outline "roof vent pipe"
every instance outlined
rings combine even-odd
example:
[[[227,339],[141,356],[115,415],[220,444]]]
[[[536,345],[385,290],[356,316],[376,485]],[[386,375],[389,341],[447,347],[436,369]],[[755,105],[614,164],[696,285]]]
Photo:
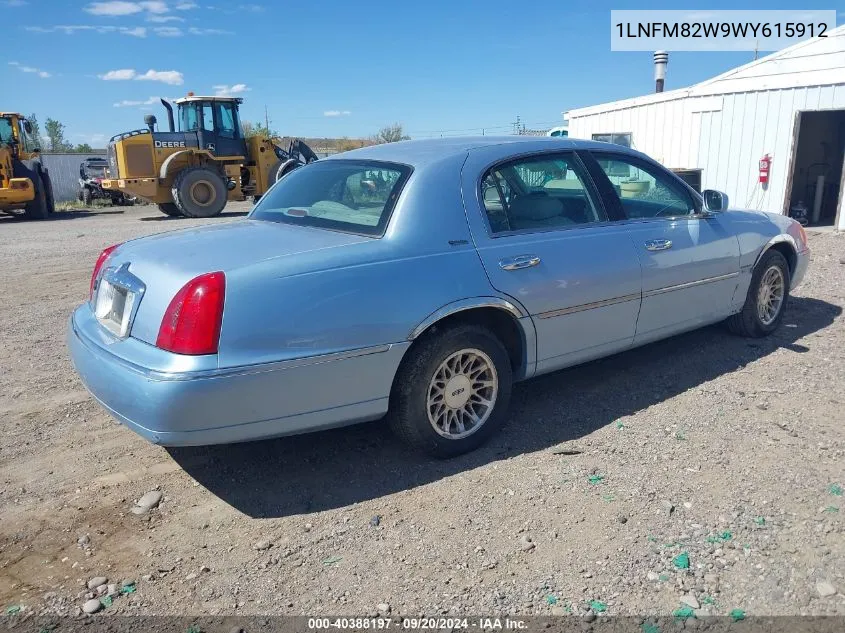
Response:
[[[668,64],[668,52],[664,51],[656,51],[654,54],[655,76],[655,91],[658,93],[663,92],[666,73],[666,68]]]

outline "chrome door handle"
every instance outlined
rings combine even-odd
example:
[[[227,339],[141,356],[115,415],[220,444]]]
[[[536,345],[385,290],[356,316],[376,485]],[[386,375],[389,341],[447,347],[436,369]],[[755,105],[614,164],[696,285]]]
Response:
[[[653,240],[649,240],[645,242],[645,248],[650,251],[660,251],[670,249],[672,246],[672,241],[665,239],[657,239]]]
[[[521,255],[519,256],[505,258],[499,261],[499,265],[503,270],[512,271],[535,266],[539,264],[541,260],[537,255]]]

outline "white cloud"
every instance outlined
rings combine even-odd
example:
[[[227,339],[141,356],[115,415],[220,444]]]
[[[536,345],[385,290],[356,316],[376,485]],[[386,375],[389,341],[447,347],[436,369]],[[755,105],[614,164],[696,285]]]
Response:
[[[136,80],[156,81],[168,84],[169,85],[182,85],[184,82],[184,78],[182,73],[174,70],[168,71],[164,71],[148,70],[148,71],[135,77]]]
[[[165,2],[158,0],[148,1],[139,3],[142,8],[148,12],[155,14],[160,14],[169,12],[169,8]]]
[[[133,79],[138,75],[134,69],[121,69],[119,70],[114,70],[98,76],[101,79],[106,81],[123,80],[129,80]]]
[[[3,0],[2,5],[9,7],[19,7],[27,5],[29,3],[25,0]]]
[[[159,103],[161,97],[150,97],[146,100],[123,100],[119,102],[113,104],[113,106],[118,108],[123,107],[133,107],[153,105]]]
[[[145,12],[151,14],[155,15],[167,13],[169,10],[167,3],[161,0],[153,0],[149,1],[133,2],[122,0],[113,0],[102,2],[92,2],[84,7],[84,11],[93,15],[111,17],[119,17],[133,15]]]
[[[145,73],[141,74],[133,69],[121,69],[117,70],[113,70],[97,76],[102,80],[107,81],[140,80],[141,81],[156,81],[172,85],[180,85],[184,83],[184,78],[182,73],[174,70],[166,71],[158,71],[150,69]]]
[[[109,16],[123,16],[135,14],[144,11],[141,3],[118,0],[103,2],[94,2],[84,7],[84,11],[94,15]]]
[[[323,113],[325,117],[334,117],[347,116],[351,115],[351,112],[347,110],[330,110]]]
[[[182,11],[198,8],[199,5],[193,2],[187,1],[189,2],[181,2],[176,5],[174,9]]]
[[[208,28],[202,28],[192,27],[187,30],[194,35],[219,35],[232,34],[232,32],[218,29]]]
[[[26,73],[35,74],[41,78],[50,78],[52,74],[44,70],[31,66],[23,65],[16,61],[10,61],[7,65],[13,66],[17,68],[22,72]]]
[[[239,5],[238,9],[245,12],[249,12],[256,13],[264,11],[264,7],[256,4],[243,4]]]
[[[183,22],[184,18],[176,16],[149,15],[146,19],[147,22],[158,23],[179,22]]]
[[[243,93],[252,90],[245,84],[239,83],[230,86],[228,85],[216,85],[212,87],[216,96],[230,96]]]
[[[79,32],[95,32],[100,34],[115,33],[137,37],[145,37],[148,30],[144,27],[136,27],[132,28],[128,27],[106,26],[80,25],[58,25],[51,27],[30,26],[24,27],[27,31],[44,34],[48,33],[61,32],[67,35],[73,35]]]
[[[155,34],[162,37],[180,37],[184,34],[180,28],[176,27],[168,26],[170,27],[156,27],[154,30]]]
[[[168,27],[132,27],[108,25],[97,26],[93,25],[57,25],[49,27],[33,26],[27,26],[23,28],[30,32],[45,34],[59,32],[69,35],[73,35],[79,32],[93,32],[101,34],[119,34],[142,38],[151,33],[160,37],[177,37],[186,33],[197,36],[220,35],[229,35],[233,32],[218,29],[191,27],[184,31],[180,28],[174,26]],[[174,21],[185,21],[177,16],[151,16],[146,17],[148,22],[159,23]]]

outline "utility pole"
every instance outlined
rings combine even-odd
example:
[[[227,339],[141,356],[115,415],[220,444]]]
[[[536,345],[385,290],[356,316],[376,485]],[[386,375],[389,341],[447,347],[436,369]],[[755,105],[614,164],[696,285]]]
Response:
[[[269,123],[268,110],[266,104],[265,105],[265,127],[269,134]]]

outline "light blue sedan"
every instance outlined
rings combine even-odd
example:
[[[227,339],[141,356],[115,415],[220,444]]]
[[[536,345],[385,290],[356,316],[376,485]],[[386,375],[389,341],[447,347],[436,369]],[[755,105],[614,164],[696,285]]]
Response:
[[[668,170],[638,152],[611,144],[554,138],[484,137],[401,142],[356,150],[301,167],[277,183],[242,221],[153,235],[107,248],[95,263],[89,300],[70,317],[67,338],[74,365],[91,393],[117,419],[152,442],[167,446],[229,443],[300,433],[382,418],[410,445],[440,457],[476,449],[505,423],[513,383],[723,320],[744,336],[765,336],[779,327],[790,294],[806,273],[809,250],[802,226],[785,216],[752,211],[727,211],[727,197],[713,190],[700,196]]]

